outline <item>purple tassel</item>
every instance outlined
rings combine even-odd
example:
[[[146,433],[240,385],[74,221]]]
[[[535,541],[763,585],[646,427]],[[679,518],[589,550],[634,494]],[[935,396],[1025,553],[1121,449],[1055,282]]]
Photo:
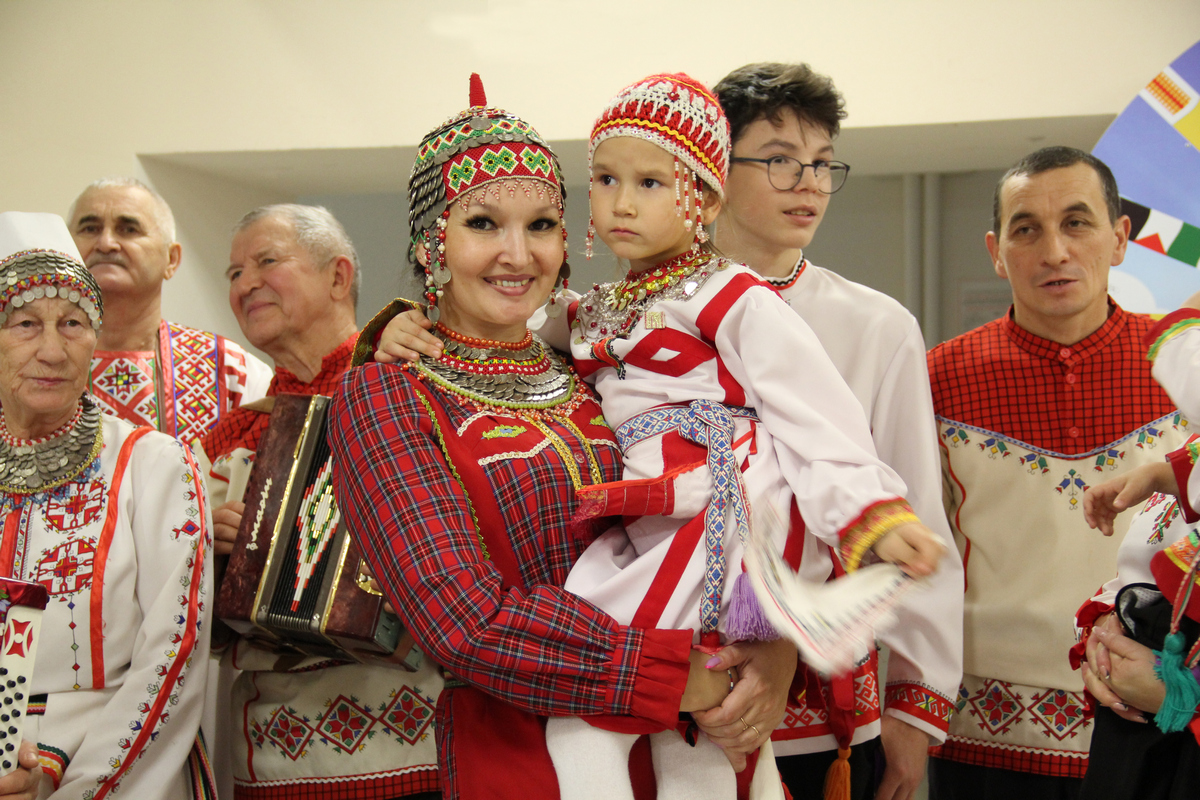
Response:
[[[735,580],[726,623],[726,636],[729,641],[743,641],[747,640],[768,641],[779,639],[780,635],[766,617],[751,584],[749,577],[745,572],[740,572]]]

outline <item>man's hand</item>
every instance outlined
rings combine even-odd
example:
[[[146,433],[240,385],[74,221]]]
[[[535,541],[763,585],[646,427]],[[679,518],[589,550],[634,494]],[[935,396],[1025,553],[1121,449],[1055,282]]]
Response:
[[[219,556],[229,556],[233,548],[245,509],[245,503],[238,501],[231,501],[222,505],[213,511],[214,555]]]
[[[770,642],[746,642],[725,647],[705,665],[724,676],[726,670],[736,667],[739,678],[732,691],[718,707],[692,714],[699,728],[716,744],[723,749],[736,771],[744,770],[746,756],[763,745],[785,717],[787,696],[798,662],[795,647],[788,641],[783,639]]]
[[[36,746],[32,742],[23,741],[20,747],[18,759],[19,767],[13,772],[0,779],[0,800],[34,800],[37,796],[43,770],[39,764]]]
[[[1088,489],[1083,498],[1083,507],[1085,522],[1094,529],[1099,529],[1106,537],[1114,533],[1113,523],[1117,515],[1127,509],[1145,502],[1155,492],[1178,495],[1179,488],[1171,465],[1165,461],[1143,465]]]
[[[419,310],[409,310],[392,318],[382,332],[375,353],[375,361],[382,363],[394,363],[401,361],[416,362],[422,354],[435,359],[441,355],[443,343],[428,331],[434,326]]]
[[[873,547],[874,552],[883,560],[900,566],[904,572],[913,577],[921,577],[932,575],[936,570],[938,562],[945,551],[945,546],[941,539],[924,525],[918,522],[913,522],[895,527],[882,537]]]
[[[886,761],[886,767],[875,796],[876,800],[912,800],[925,774],[930,738],[925,732],[891,715],[885,714],[881,721],[881,739]]]

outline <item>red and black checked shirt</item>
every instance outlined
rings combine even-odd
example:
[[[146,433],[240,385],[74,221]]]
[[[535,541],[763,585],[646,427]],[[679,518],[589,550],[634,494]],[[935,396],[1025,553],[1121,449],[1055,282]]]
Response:
[[[515,415],[472,420],[470,429],[480,456],[527,590],[502,588],[501,574],[483,554],[468,498],[445,456],[409,372],[391,365],[370,364],[349,371],[331,410],[330,438],[338,503],[373,572],[421,647],[455,676],[525,710],[548,715],[627,715],[673,728],[686,678],[691,632],[643,630],[624,627],[592,605],[561,588],[571,568],[591,538],[573,533],[570,522],[579,505],[563,457],[529,421]],[[439,428],[441,436],[454,436],[476,412],[431,382],[426,384],[449,418],[451,429]],[[613,441],[594,399],[587,400],[570,418],[590,438]],[[572,448],[585,484],[591,482],[578,435],[555,419],[542,421]],[[615,447],[595,446],[604,482],[620,478],[620,455]],[[452,718],[439,731],[439,743],[454,735]]]
[[[981,428],[1040,448],[1067,455],[1077,455],[1118,440],[1140,427],[1173,412],[1175,405],[1152,377],[1142,338],[1155,324],[1149,316],[1127,313],[1110,301],[1111,315],[1099,329],[1078,343],[1065,346],[1037,336],[1016,325],[1010,314],[935,347],[928,356],[934,408],[939,418]]]
[[[211,460],[230,453],[239,446],[256,452],[259,443],[269,424],[270,414],[238,407],[225,414],[201,441],[205,455]],[[359,334],[355,333],[323,358],[320,372],[308,383],[302,382],[292,372],[278,366],[267,390],[266,397],[280,394],[333,395],[339,386],[344,373],[351,366],[351,357]]]

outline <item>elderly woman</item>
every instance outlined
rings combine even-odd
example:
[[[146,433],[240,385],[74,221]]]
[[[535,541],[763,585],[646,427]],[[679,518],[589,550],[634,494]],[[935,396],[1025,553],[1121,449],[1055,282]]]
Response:
[[[561,587],[573,563],[598,531],[576,521],[578,487],[618,478],[620,455],[594,397],[564,360],[529,332],[525,323],[567,274],[560,165],[529,124],[487,105],[476,83],[470,108],[430,133],[419,147],[409,188],[412,252],[445,352],[406,366],[370,364],[349,373],[333,410],[331,432],[339,505],[384,591],[427,653],[445,667],[447,683],[436,707],[442,789],[446,798],[559,796],[539,715],[578,715],[615,730],[649,733],[677,727],[680,712],[722,707],[699,717],[713,737],[734,752],[750,752],[766,739],[737,721],[740,715],[779,713],[796,656],[777,644],[756,645],[719,659],[693,652],[691,630],[650,630],[624,626]],[[737,672],[725,667],[743,661],[745,679],[729,694]]]
[[[209,512],[190,453],[173,438],[102,414],[86,392],[89,366],[103,312],[99,288],[84,265],[62,220],[53,214],[0,213],[0,520],[0,575],[41,583],[48,590],[23,737],[37,744],[41,770],[21,770],[0,780],[0,795],[101,799],[112,794],[140,798],[182,798],[210,786],[198,734],[207,665],[210,576]]]

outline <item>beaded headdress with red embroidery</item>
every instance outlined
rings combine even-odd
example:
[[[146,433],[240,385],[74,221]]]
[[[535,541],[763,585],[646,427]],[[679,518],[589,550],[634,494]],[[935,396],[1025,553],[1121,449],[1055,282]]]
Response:
[[[730,152],[730,126],[716,96],[700,82],[683,73],[652,75],[627,87],[611,100],[595,121],[590,138],[588,159],[590,176],[596,148],[605,140],[617,137],[633,137],[643,139],[661,147],[675,158],[675,188],[677,209],[689,231],[695,224],[696,244],[703,244],[708,238],[700,221],[703,202],[703,184],[724,200],[724,184],[728,175]],[[587,256],[591,258],[595,227],[589,220],[586,244]],[[691,190],[686,185],[681,189],[681,164]],[[693,221],[693,192],[695,196]]]
[[[430,255],[426,276],[426,298],[434,321],[437,317],[436,300],[450,276],[444,262],[445,227],[451,203],[457,200],[466,208],[473,198],[483,199],[489,194],[498,199],[502,192],[546,195],[559,209],[561,219],[563,197],[562,170],[554,153],[530,124],[502,110],[488,106],[480,77],[473,73],[470,82],[470,107],[428,133],[419,145],[409,182],[410,259],[415,261],[415,247],[424,244]],[[566,234],[564,226],[564,264],[559,276],[564,282],[570,271],[565,260]]]
[[[589,146],[589,166],[596,147],[607,138],[630,136],[644,139],[662,147],[686,165],[722,198],[729,167],[730,127],[717,98],[706,86],[684,73],[653,75],[626,87],[605,108],[594,123]]]
[[[49,213],[0,212],[0,324],[4,323],[11,312],[27,303],[46,297],[60,297],[76,304],[86,313],[94,329],[99,330],[103,313],[103,304],[99,286],[85,265],[62,218]]]

